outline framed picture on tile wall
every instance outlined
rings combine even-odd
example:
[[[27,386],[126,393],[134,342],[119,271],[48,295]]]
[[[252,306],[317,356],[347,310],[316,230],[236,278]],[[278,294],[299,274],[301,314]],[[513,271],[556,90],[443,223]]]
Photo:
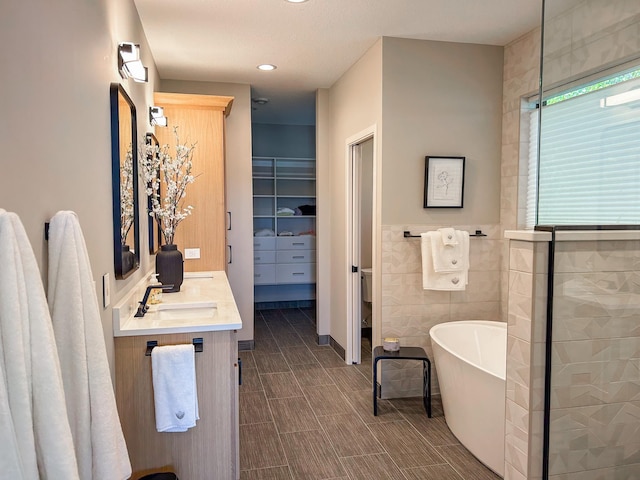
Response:
[[[464,179],[465,157],[441,156],[425,156],[425,165],[424,208],[463,208]]]

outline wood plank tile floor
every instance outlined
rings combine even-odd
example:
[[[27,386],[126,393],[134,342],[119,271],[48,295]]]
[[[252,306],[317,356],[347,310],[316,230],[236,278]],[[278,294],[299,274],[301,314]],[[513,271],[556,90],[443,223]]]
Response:
[[[460,444],[447,427],[438,397],[434,397],[433,418],[427,418],[420,397],[379,401],[379,416],[373,417],[371,393],[371,345],[363,339],[362,365],[348,365],[328,346],[316,345],[315,311],[310,309],[256,310],[255,321],[255,351],[241,351],[243,383],[240,387],[240,456],[241,480],[465,480],[494,480],[500,478],[477,460]]]

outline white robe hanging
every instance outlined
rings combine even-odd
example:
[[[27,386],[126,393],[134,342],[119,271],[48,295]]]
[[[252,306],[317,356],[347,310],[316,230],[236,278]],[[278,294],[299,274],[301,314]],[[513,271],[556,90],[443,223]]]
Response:
[[[40,274],[34,254],[23,226],[16,214],[0,210],[0,367],[2,374],[0,381],[0,420],[2,445],[0,449],[0,471],[3,478],[41,480],[79,479],[78,471],[66,409],[60,368],[50,316]]]
[[[74,212],[57,212],[51,220],[49,230],[49,278],[48,298],[60,360],[68,410],[80,475],[83,480],[109,480],[128,479],[131,475],[131,467],[117,409],[108,363],[100,314],[87,249],[77,216]]]

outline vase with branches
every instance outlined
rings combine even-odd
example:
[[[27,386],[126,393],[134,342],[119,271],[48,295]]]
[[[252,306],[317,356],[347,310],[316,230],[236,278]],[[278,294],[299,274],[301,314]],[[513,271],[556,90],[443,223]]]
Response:
[[[172,283],[175,289],[168,291],[178,291],[182,282],[183,272],[182,254],[178,251],[174,241],[177,226],[191,214],[193,209],[192,205],[185,205],[186,193],[188,185],[194,182],[196,178],[192,173],[195,144],[188,145],[180,142],[178,127],[174,127],[173,131],[175,142],[175,151],[173,155],[168,144],[161,145],[148,144],[144,146],[144,154],[140,155],[141,163],[141,172],[144,181],[147,186],[147,194],[151,200],[149,214],[156,222],[165,242],[156,256],[156,269],[160,281],[164,284]],[[180,270],[169,275],[164,264],[169,262],[173,269]],[[166,261],[170,254],[173,260]]]

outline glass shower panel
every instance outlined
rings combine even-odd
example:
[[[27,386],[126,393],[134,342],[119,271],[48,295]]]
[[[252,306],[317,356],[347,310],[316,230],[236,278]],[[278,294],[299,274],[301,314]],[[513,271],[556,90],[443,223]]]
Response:
[[[640,471],[640,240],[593,240],[589,241],[557,241],[555,249],[550,414],[549,436],[549,478],[567,480],[612,479],[635,478]],[[626,231],[624,235],[640,238],[640,232]]]
[[[620,170],[619,182],[632,184],[631,195],[622,206],[607,209],[614,215],[599,216],[617,195],[615,187],[610,196],[600,195],[590,216],[541,216],[538,210],[538,229],[554,232],[555,238],[549,245],[553,260],[549,266],[551,307],[548,317],[552,327],[547,337],[546,409],[542,477],[557,480],[610,480],[637,478],[640,474],[640,228],[635,216],[640,209],[640,145],[634,132],[640,131],[640,98],[637,80],[640,57],[638,34],[640,27],[640,1],[618,0],[543,0],[541,59],[540,109],[538,193],[550,179],[566,190],[564,199],[545,203],[553,208],[574,205],[561,213],[583,212],[584,201],[578,199],[580,185],[589,182],[588,193],[606,191],[601,180],[616,164]],[[588,141],[570,142],[585,132],[585,121],[589,119],[589,127],[601,125],[615,113],[613,124],[588,135]],[[602,160],[603,176],[587,165],[595,151]],[[555,158],[562,171],[544,168],[544,162]],[[594,105],[587,114],[575,110],[593,99]],[[539,192],[536,207],[542,207]],[[629,214],[615,214],[627,209]]]

